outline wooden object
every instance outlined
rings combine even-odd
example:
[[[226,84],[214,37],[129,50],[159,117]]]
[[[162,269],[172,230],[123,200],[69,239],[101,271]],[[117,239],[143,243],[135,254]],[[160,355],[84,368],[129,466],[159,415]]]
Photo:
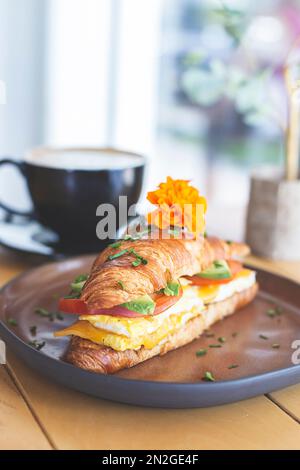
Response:
[[[257,255],[274,259],[291,260],[300,260],[300,180],[290,181],[282,180],[279,176],[271,172],[263,172],[252,177],[247,219],[246,234],[246,240],[249,244],[253,252]]]

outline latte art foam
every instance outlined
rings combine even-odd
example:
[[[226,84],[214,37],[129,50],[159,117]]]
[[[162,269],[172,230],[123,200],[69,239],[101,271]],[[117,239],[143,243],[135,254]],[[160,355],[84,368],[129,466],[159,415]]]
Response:
[[[25,156],[25,161],[33,165],[57,169],[76,170],[112,170],[132,168],[143,165],[143,159],[135,155],[129,155],[125,153],[113,153],[97,151],[77,151],[60,151],[50,152],[43,151],[32,154],[30,153]]]

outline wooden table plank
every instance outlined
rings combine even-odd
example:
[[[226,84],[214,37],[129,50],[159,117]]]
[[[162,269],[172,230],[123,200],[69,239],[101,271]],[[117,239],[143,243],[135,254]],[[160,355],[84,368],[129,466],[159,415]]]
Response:
[[[300,261],[289,262],[285,261],[275,261],[259,258],[254,256],[250,256],[245,260],[252,265],[289,278],[294,280],[300,283]]]
[[[47,259],[39,257],[33,257],[23,254],[22,255],[11,251],[0,246],[0,287],[6,283],[11,279],[18,275],[24,271],[44,262],[47,262]]]
[[[27,368],[21,361],[10,355],[10,363],[33,407],[57,448],[62,449],[191,449],[300,449],[300,426],[265,396],[225,406],[203,409],[177,410],[168,410],[128,406],[90,397],[55,384]]]
[[[285,389],[275,392],[271,394],[272,399],[284,410],[300,423],[300,385],[294,385],[296,386],[289,387]]]
[[[14,384],[4,365],[0,366],[0,450],[7,450],[22,449],[26,450],[33,449],[48,450],[52,448],[47,440],[40,427],[32,415],[27,405]]]

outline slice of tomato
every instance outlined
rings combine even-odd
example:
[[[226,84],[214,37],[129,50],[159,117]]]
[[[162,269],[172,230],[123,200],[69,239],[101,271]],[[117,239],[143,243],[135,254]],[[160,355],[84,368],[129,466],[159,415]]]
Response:
[[[82,314],[87,314],[88,312],[88,308],[87,303],[80,299],[76,299],[62,298],[59,301],[59,310],[65,313],[81,315]]]
[[[216,285],[225,284],[231,282],[234,278],[243,268],[242,264],[240,262],[233,260],[227,260],[227,263],[230,269],[232,275],[228,278],[222,279],[214,279],[200,278],[202,277],[196,275],[194,276],[186,276],[186,278],[190,280],[194,286],[195,285],[201,286]]]
[[[228,264],[231,271],[233,277],[240,272],[243,268],[243,267],[242,263],[235,260],[227,260],[227,264]]]
[[[108,309],[99,309],[90,307],[87,303],[80,299],[63,299],[65,298],[59,300],[59,310],[65,313],[79,315],[87,314],[88,315],[107,315],[132,318],[147,316],[123,307],[120,305],[118,305]],[[163,312],[169,308],[177,302],[181,298],[183,293],[182,289],[181,287],[178,296],[167,296],[163,294],[153,294],[152,297],[156,304],[156,307],[154,311],[153,315],[157,315]]]
[[[153,299],[156,303],[156,307],[154,313],[154,315],[160,314],[172,306],[179,301],[183,294],[183,290],[180,286],[179,293],[177,296],[169,296],[162,294],[153,294],[152,297]]]

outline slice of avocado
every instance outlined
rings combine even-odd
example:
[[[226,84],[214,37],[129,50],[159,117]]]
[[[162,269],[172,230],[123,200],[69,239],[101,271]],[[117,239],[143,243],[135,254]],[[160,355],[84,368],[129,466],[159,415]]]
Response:
[[[162,290],[165,295],[170,296],[178,296],[179,294],[180,286],[179,282],[175,281],[170,281],[172,282],[168,282],[166,287],[163,289]]]
[[[78,276],[74,279],[74,280],[70,285],[72,292],[82,293],[81,292],[88,278],[88,274],[82,274]]]
[[[82,293],[81,292],[82,290],[86,282],[87,281],[81,281],[83,282],[79,282],[75,283],[76,282],[70,284],[72,292]]]
[[[138,298],[134,300],[121,304],[121,306],[127,309],[132,311],[137,312],[143,315],[150,315],[154,312],[156,304],[155,303],[149,295],[145,295],[143,296]]]
[[[224,279],[230,278],[232,275],[229,267],[226,261],[224,260],[215,260],[210,267],[196,275],[202,278],[215,280]]]

